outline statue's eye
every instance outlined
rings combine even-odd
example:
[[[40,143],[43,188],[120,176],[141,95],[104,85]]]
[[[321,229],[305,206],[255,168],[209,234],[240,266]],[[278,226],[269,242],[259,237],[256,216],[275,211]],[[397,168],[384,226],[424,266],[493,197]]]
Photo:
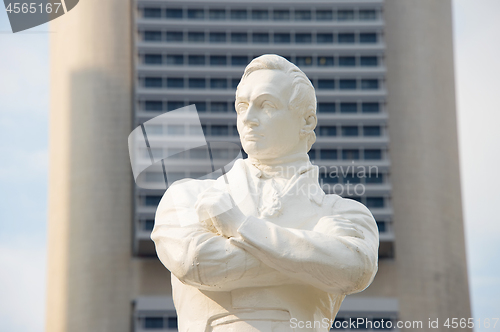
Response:
[[[275,104],[270,101],[264,101],[262,104],[262,108],[266,108],[267,109],[271,108],[272,109],[276,109],[276,108]]]
[[[237,104],[236,111],[238,114],[244,112],[248,109],[248,105],[249,104],[245,103],[242,102]]]

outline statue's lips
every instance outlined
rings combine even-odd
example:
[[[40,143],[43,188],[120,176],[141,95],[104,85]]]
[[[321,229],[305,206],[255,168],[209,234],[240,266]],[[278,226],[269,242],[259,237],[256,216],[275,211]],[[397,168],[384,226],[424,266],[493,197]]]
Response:
[[[251,132],[249,133],[247,133],[244,137],[245,140],[250,141],[255,141],[262,138],[264,136],[261,134],[259,134]]]

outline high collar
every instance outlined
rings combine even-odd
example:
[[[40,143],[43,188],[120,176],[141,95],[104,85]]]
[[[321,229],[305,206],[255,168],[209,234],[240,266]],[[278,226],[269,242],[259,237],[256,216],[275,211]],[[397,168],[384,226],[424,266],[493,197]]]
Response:
[[[261,169],[254,165],[250,159],[243,159],[244,163],[252,178],[256,180],[261,180],[272,177],[277,176],[288,179],[289,180],[288,191],[297,186],[308,188],[304,193],[313,201],[320,206],[325,195],[318,182],[319,169],[318,166],[311,164],[309,160],[297,169],[294,167],[288,167],[277,165],[272,166],[271,169],[275,170],[274,174]]]
[[[278,177],[287,179],[291,179],[296,174],[303,174],[311,170],[314,166],[310,163],[308,155],[303,153],[287,157],[281,158],[280,162],[267,163],[250,157],[245,160],[252,174],[253,175],[259,178],[265,178]]]

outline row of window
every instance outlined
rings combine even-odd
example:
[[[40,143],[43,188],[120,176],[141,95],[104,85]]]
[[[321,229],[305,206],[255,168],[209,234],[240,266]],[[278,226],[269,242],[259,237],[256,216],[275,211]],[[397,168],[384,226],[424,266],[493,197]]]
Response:
[[[167,77],[169,78],[157,77],[144,77],[142,81],[145,88],[161,88],[180,89],[184,88],[197,89],[206,89],[207,87],[211,89],[227,89],[230,87],[235,90],[240,80],[239,78],[228,79],[226,78],[212,78],[208,79],[203,77],[197,78]]]
[[[182,19],[186,18],[192,20],[224,20],[228,19],[233,20],[264,20],[287,21],[291,20],[302,21],[309,21],[313,20],[322,21],[329,21],[333,20],[344,21],[348,21],[359,20],[364,21],[377,19],[377,10],[373,9],[359,9],[361,10],[345,9],[334,10],[330,9],[318,9],[313,11],[308,9],[297,9],[293,10],[285,9],[254,9],[250,10],[244,9],[233,9],[229,10],[223,9],[211,9],[193,8],[189,9],[177,8],[146,7],[142,9],[142,16],[145,18],[157,19],[161,18],[172,19]]]
[[[337,136],[338,127],[340,127],[341,136],[351,137],[356,136],[360,136],[360,133],[362,133],[362,136],[369,137],[374,137],[381,136],[382,132],[381,126],[354,126],[351,125],[347,126],[318,126],[315,131],[318,136],[326,136],[328,137]]]
[[[345,113],[354,114],[360,111],[363,113],[379,113],[381,108],[380,103],[376,102],[363,102],[359,103],[355,102],[319,102],[317,105],[317,113],[335,113],[339,109],[340,113]]]
[[[292,43],[301,44],[309,44],[313,43],[322,44],[331,44],[335,42],[341,44],[351,44],[355,43],[366,44],[378,43],[378,35],[372,32],[368,33],[299,33],[277,32],[273,33],[261,32],[255,32],[251,33],[245,32],[219,32],[189,31],[191,32],[175,31],[147,30],[142,32],[143,40],[153,42],[174,42],[178,43],[182,42],[199,43],[209,42],[212,43],[224,43],[228,42],[235,43],[247,43],[249,42],[261,44],[266,44],[270,43],[279,44],[288,44]]]
[[[345,198],[347,198],[352,199],[364,204],[366,207],[371,208],[382,208],[386,207],[386,201],[385,197],[367,197],[349,196]]]
[[[347,198],[356,200],[361,202],[369,208],[382,208],[386,206],[385,201],[385,197],[375,196],[364,196],[362,197],[352,196]],[[143,197],[142,204],[145,206],[157,207],[162,197],[163,196],[157,195],[145,195]]]
[[[357,160],[383,160],[383,153],[382,149],[356,149],[350,148],[348,149],[320,148],[309,150],[309,156],[311,160],[337,160],[339,159],[348,161]],[[208,154],[208,150],[202,148],[186,150],[182,148],[170,148],[167,154],[171,155],[170,159],[208,160],[212,158],[215,160],[233,160],[237,156],[239,151],[234,151],[227,149],[213,149],[210,158]],[[231,133],[234,135],[238,135],[236,127],[229,128],[228,126],[220,125],[221,126],[214,125],[210,126],[205,126],[204,130],[208,129],[211,136],[227,136]],[[160,159],[167,155],[162,148],[152,148],[151,152],[156,159]],[[323,179],[324,183],[338,183],[330,181],[337,181],[337,177],[325,176]],[[371,183],[382,183],[383,179],[373,175],[369,181],[376,181]],[[147,178],[146,182],[153,182],[158,181],[154,178]],[[144,158],[149,158],[149,152],[144,150]],[[202,177],[207,174],[196,174],[196,178]],[[175,128],[171,128],[174,132],[182,127],[178,126]],[[184,173],[181,173],[179,179],[184,178]],[[169,174],[169,179],[177,174]],[[352,180],[351,183],[362,183]],[[163,178],[158,178],[159,182]],[[184,132],[184,128],[180,129]]]
[[[142,79],[143,87],[148,88],[158,88],[181,89],[187,88],[192,89],[236,89],[241,78],[234,78],[230,79],[226,78],[203,78],[205,77],[195,78],[169,77],[145,77]],[[311,81],[317,90],[332,90],[336,89],[343,90],[379,90],[379,79],[312,79]]]
[[[381,126],[376,126],[372,125],[366,126],[349,125],[337,126],[326,126],[322,125],[317,127],[315,131],[318,136],[329,137],[337,136],[337,129],[340,128],[339,133],[344,137],[358,137],[362,132],[362,136],[369,137],[378,137],[382,135],[382,131]],[[148,127],[148,133],[155,135],[173,135],[178,136],[191,135],[195,135],[199,134],[196,127],[188,130],[185,125],[179,124],[170,124],[165,126],[157,125],[152,125]],[[238,136],[238,132],[236,126],[232,125],[202,125],[202,128],[205,135],[218,136],[230,136],[228,135]]]
[[[169,101],[149,100],[141,102],[141,106],[144,111],[151,111],[156,112],[171,111],[176,109],[181,108],[187,105],[195,104],[197,111],[203,113],[207,112],[214,113],[226,113],[230,111],[235,112],[234,101],[224,102],[220,102],[190,101],[186,102],[180,101]]]
[[[322,173],[319,177],[319,182],[322,184],[380,184],[384,182],[385,175],[376,173],[372,174],[365,174],[361,176],[357,174],[330,174]]]
[[[377,220],[376,222],[379,233],[384,233],[389,231],[390,226],[390,222],[386,221],[379,221]]]
[[[315,160],[338,160],[338,159],[351,161],[352,160],[382,160],[383,156],[383,151],[380,149],[342,149],[323,148],[319,149],[312,149],[308,152],[310,159]]]
[[[319,90],[331,90],[335,89],[344,90],[355,90],[359,89],[364,90],[379,90],[379,79],[337,79],[339,80],[331,79],[315,79],[311,81],[315,88]]]
[[[141,102],[141,109],[145,111],[159,112],[170,111],[183,107],[187,105],[195,104],[198,112],[220,113],[235,112],[234,101],[229,101],[225,102],[221,101],[214,101],[210,102],[200,101],[189,101],[187,102],[179,101],[146,100]],[[359,103],[355,102],[319,102],[317,105],[317,113],[336,113],[337,109],[341,113],[357,113],[360,111],[363,113],[379,113],[381,108],[379,102],[363,102]]]
[[[147,206],[152,206],[157,207],[161,200],[162,196],[160,195],[145,195],[147,196],[142,196],[142,205]]]
[[[181,65],[200,66],[210,65],[211,66],[246,66],[252,58],[245,55],[234,55],[230,56],[222,55],[199,55],[165,54],[155,54],[149,53],[142,55],[142,63],[149,65],[173,65],[177,66]],[[379,61],[377,56],[300,56],[286,56],[284,57],[298,66],[305,67],[309,66],[328,67],[334,66],[345,67],[353,67],[357,66],[366,67],[373,67],[378,66]]]
[[[166,149],[160,148],[151,148],[151,152],[155,160],[162,159],[169,155],[168,159],[182,159],[203,160],[207,161],[214,160],[230,162],[236,158],[241,151],[236,149],[211,148],[209,152],[206,146],[187,150],[183,148],[170,148]],[[180,128],[171,127],[166,130],[171,131],[169,134],[179,134],[175,131]],[[197,174],[191,174],[190,177],[199,178],[205,176],[206,174]],[[149,150],[144,150],[143,154],[145,159],[149,158]],[[146,173],[146,182],[154,182],[152,178],[148,179],[148,175],[155,173]],[[185,178],[184,173],[182,173],[180,178]],[[169,176],[174,176],[174,174],[169,174]],[[148,127],[148,135],[150,132]],[[182,132],[184,132],[184,128],[182,128]],[[199,130],[199,127],[194,129]],[[196,165],[200,167],[200,164]]]
[[[192,135],[196,135],[200,134],[197,126],[192,126],[187,127],[181,124],[169,124],[171,125],[164,126],[156,125],[148,127],[148,133],[155,135],[168,135],[177,136]],[[207,125],[203,124],[205,125],[201,125],[203,132],[205,136],[239,136],[236,126],[227,124],[219,125],[211,124],[213,125]]]
[[[143,329],[152,330],[177,331],[178,325],[176,316],[172,315],[167,317],[159,316],[151,316],[141,317],[141,321],[140,324]]]

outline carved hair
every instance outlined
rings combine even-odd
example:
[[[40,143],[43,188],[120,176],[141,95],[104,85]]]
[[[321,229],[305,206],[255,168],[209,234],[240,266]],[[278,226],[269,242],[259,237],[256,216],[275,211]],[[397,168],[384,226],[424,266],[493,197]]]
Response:
[[[307,150],[309,151],[311,147],[316,140],[316,136],[314,132],[317,123],[316,116],[316,99],[315,90],[312,84],[308,78],[297,66],[280,56],[273,54],[266,54],[252,60],[245,69],[244,73],[238,86],[239,87],[250,74],[258,70],[264,69],[277,70],[281,71],[287,75],[292,79],[292,87],[293,91],[290,98],[288,106],[289,110],[297,110],[302,111],[303,118],[307,120],[310,116],[314,116],[314,124],[310,130],[301,132],[301,136],[305,136],[307,141],[308,146]]]

